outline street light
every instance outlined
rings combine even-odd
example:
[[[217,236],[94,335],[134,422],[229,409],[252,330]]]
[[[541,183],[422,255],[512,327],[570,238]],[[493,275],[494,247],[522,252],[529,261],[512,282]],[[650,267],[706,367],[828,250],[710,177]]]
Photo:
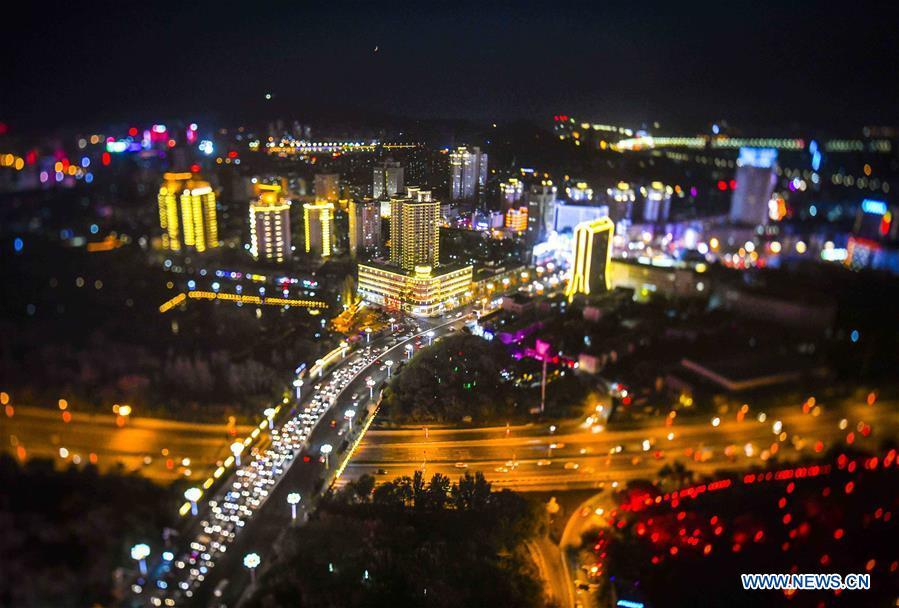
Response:
[[[373,389],[376,383],[373,378],[371,376],[367,377],[365,382],[368,387],[370,391],[370,399],[373,399]]]
[[[319,378],[323,377],[324,360],[322,359],[318,359],[317,361],[316,359],[316,364],[319,368]]]
[[[366,334],[366,343],[370,343],[370,338],[372,331],[371,327],[366,327],[364,330]]]
[[[433,330],[427,332],[427,336],[429,340],[428,344],[429,346],[432,344],[435,333]]]
[[[191,506],[191,511],[192,515],[198,515],[197,501],[201,498],[202,494],[202,490],[196,487],[191,487],[184,491],[184,497],[190,502]]]
[[[353,419],[356,415],[356,411],[352,409],[348,409],[344,412],[344,416],[349,420],[349,425],[351,433],[352,432],[353,424]]]
[[[293,386],[295,387],[296,391],[296,398],[298,401],[301,397],[301,388],[303,385],[303,381],[302,379],[298,379],[293,382]]]
[[[256,552],[252,552],[245,555],[243,561],[244,566],[250,570],[251,580],[251,585],[255,583],[255,574],[256,568],[261,564],[261,558]]]
[[[140,571],[143,576],[147,575],[146,559],[150,553],[150,547],[144,543],[140,543],[134,545],[131,549],[131,558],[139,562],[139,567]]]
[[[296,492],[288,493],[287,500],[288,504],[290,504],[292,512],[292,520],[296,520],[297,512],[297,504],[300,502],[301,498],[300,494]]]
[[[269,430],[273,429],[273,418],[276,412],[277,411],[273,408],[270,407],[265,409],[263,413],[266,417],[268,422]]]
[[[414,346],[411,344],[406,344],[405,348],[407,355],[407,360],[411,359],[413,351],[414,351]]]
[[[342,340],[339,344],[342,354],[342,358],[345,358],[347,352],[348,346],[347,342],[343,341]]]
[[[391,332],[395,331],[395,323],[396,319],[394,317],[390,317],[388,320],[390,324],[391,328]]]
[[[391,360],[386,360],[385,362],[386,368],[387,366],[388,376],[387,374],[388,380],[391,376],[391,367],[393,366],[394,362]]]
[[[329,454],[332,452],[333,448],[331,444],[323,444],[320,449],[321,454],[325,457],[325,465],[326,469],[329,469]]]
[[[245,446],[242,441],[237,441],[231,444],[230,449],[235,458],[236,466],[241,466],[241,461],[240,454],[245,450]]]

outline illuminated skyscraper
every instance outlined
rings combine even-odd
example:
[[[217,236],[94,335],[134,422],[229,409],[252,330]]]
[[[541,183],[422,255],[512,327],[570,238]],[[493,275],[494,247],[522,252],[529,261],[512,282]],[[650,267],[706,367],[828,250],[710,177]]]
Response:
[[[503,208],[511,208],[522,199],[524,187],[522,182],[516,178],[511,178],[507,181],[499,184],[500,191]]]
[[[276,185],[260,185],[256,186],[259,195],[258,199],[250,203],[249,212],[250,234],[250,251],[254,259],[261,259],[274,262],[282,262],[290,257],[291,251],[290,210],[291,202],[280,196],[281,187]]]
[[[528,207],[528,221],[527,234],[528,242],[532,244],[544,241],[548,235],[554,228],[555,209],[557,189],[550,180],[544,180],[540,183],[531,186],[527,195]]]
[[[380,246],[381,232],[380,202],[368,199],[364,201],[351,200],[349,204],[349,240],[351,256],[355,257],[365,252],[373,252]]]
[[[458,200],[471,199],[477,196],[479,189],[485,186],[487,178],[488,157],[486,153],[482,153],[478,147],[470,148],[460,147],[450,153],[450,186],[451,200]]]
[[[162,242],[164,248],[173,251],[192,249],[200,253],[218,246],[216,196],[209,183],[195,178],[191,172],[171,173],[163,174],[164,181],[159,191],[158,200],[160,225],[163,231]]]
[[[339,174],[316,174],[314,177],[314,193],[317,201],[337,202],[340,197],[339,180]]]
[[[436,267],[439,262],[439,240],[438,236],[440,215],[440,205],[438,201],[432,200],[431,191],[423,191],[416,187],[409,187],[405,197],[391,199],[390,234],[391,245],[390,250],[390,260],[392,264],[406,270],[414,270],[416,266],[425,266]]]
[[[614,233],[614,224],[607,216],[589,222],[585,222],[576,226],[574,232],[574,251],[570,280],[565,292],[570,302],[576,294],[587,294],[604,292],[610,289],[609,273],[612,249],[611,240]]]
[[[769,218],[769,204],[777,178],[776,173],[777,150],[773,148],[741,148],[737,162],[736,185],[733,191],[729,217],[731,222],[752,226],[767,225]]]
[[[522,233],[526,231],[528,224],[528,207],[521,207],[519,208],[511,208],[507,210],[505,217],[505,227],[515,232]]]
[[[306,253],[322,257],[328,257],[332,253],[334,233],[333,225],[334,215],[334,205],[330,202],[321,201],[314,203],[304,203],[304,240]]]
[[[374,167],[373,172],[373,181],[372,198],[379,199],[395,196],[403,192],[404,188],[404,169],[398,162],[387,161]]]
[[[668,218],[670,210],[671,197],[673,192],[672,186],[666,186],[660,182],[655,181],[651,183],[650,187],[645,189],[645,194],[643,212],[643,220],[650,223],[665,222]]]

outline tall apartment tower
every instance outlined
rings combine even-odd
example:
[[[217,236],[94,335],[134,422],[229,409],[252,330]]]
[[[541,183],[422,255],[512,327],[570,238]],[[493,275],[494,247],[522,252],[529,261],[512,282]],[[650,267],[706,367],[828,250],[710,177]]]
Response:
[[[423,191],[416,187],[408,187],[405,197],[391,199],[390,234],[391,245],[390,250],[390,263],[405,270],[414,270],[416,266],[425,266],[436,267],[439,262],[439,236],[440,202],[432,199],[431,191]]]
[[[610,282],[609,277],[612,246],[611,240],[614,233],[614,224],[607,216],[595,220],[578,224],[574,230],[574,252],[570,280],[565,293],[570,301],[577,294],[601,293],[610,289]]]
[[[291,250],[290,210],[291,202],[281,196],[281,186],[275,185],[258,184],[256,188],[259,195],[257,199],[251,202],[249,208],[250,242],[250,252],[254,259],[280,263],[290,258]]]
[[[544,241],[549,234],[554,228],[554,223],[557,188],[551,180],[544,180],[539,184],[532,184],[527,193],[528,221],[526,236],[529,243],[533,244]]]
[[[164,180],[159,190],[158,201],[160,226],[163,230],[162,244],[165,249],[173,251],[192,249],[200,253],[218,246],[216,198],[215,193],[209,183],[196,177],[190,172],[170,172],[163,175]]]
[[[373,252],[379,248],[381,240],[381,229],[380,202],[369,199],[362,201],[350,200],[349,205],[349,239],[350,253],[354,258],[367,252]]]
[[[306,253],[321,257],[327,257],[331,255],[333,249],[334,231],[334,204],[329,202],[321,201],[320,202],[304,204],[304,236]]]
[[[339,174],[316,174],[314,177],[314,194],[317,201],[337,202],[340,198],[340,191],[339,186],[340,178]]]
[[[450,153],[450,188],[451,200],[463,200],[475,198],[480,190],[486,185],[487,175],[488,158],[486,153],[482,153],[478,147],[470,148],[460,147]]]
[[[372,197],[375,199],[387,198],[401,194],[404,189],[404,170],[399,162],[387,161],[375,166],[373,170],[373,180]]]
[[[732,223],[754,226],[767,225],[769,218],[769,204],[777,179],[776,172],[777,150],[773,148],[745,148],[740,148],[735,179],[736,185],[732,197],[729,218]]]

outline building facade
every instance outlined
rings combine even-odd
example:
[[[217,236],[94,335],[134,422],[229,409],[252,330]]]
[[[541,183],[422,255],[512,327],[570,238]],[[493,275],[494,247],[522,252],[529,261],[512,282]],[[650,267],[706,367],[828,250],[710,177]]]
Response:
[[[387,198],[399,195],[404,191],[404,169],[399,162],[387,161],[375,166],[373,170],[373,177],[372,198],[379,199]]]
[[[339,174],[316,174],[314,177],[314,193],[316,200],[336,203],[340,198],[340,178]]]
[[[487,175],[488,158],[486,153],[482,153],[478,147],[469,148],[465,147],[460,147],[450,153],[450,186],[451,200],[463,200],[476,198],[481,189],[486,185]]]
[[[528,207],[511,208],[507,210],[505,217],[505,227],[512,231],[520,234],[526,232],[528,225]]]
[[[403,270],[390,265],[374,263],[361,263],[358,267],[358,294],[364,301],[390,309],[401,310],[418,316],[434,316],[460,306],[470,300],[472,293],[472,266],[433,268],[429,266],[419,266],[411,270]]]
[[[330,256],[333,250],[334,236],[334,203],[321,202],[303,204],[304,214],[304,241],[306,253],[322,258]]]
[[[729,219],[733,223],[751,226],[767,225],[769,218],[769,204],[777,179],[776,170],[777,150],[773,148],[741,148],[737,162],[736,185],[733,191]]]
[[[528,221],[527,234],[528,242],[532,244],[544,241],[550,232],[555,229],[555,209],[557,189],[550,180],[544,180],[539,184],[535,184],[530,187],[527,196]]]
[[[438,235],[440,219],[440,202],[432,199],[431,191],[423,191],[416,187],[408,187],[405,196],[391,199],[390,224],[390,263],[409,272],[419,266],[436,267],[439,263],[439,240]]]
[[[612,237],[614,233],[614,224],[607,216],[596,220],[582,223],[575,227],[574,234],[574,248],[570,279],[565,294],[571,300],[577,294],[601,293],[611,288],[609,274],[611,269]]]
[[[350,253],[354,258],[360,255],[374,253],[380,248],[381,240],[381,225],[380,202],[370,199],[362,201],[350,200],[348,218],[349,224],[349,241]]]
[[[162,245],[164,249],[174,251],[193,250],[200,253],[218,246],[216,195],[209,183],[198,178],[189,172],[170,172],[163,175],[164,180],[158,194],[159,218],[162,231]]]
[[[276,185],[257,185],[258,198],[250,203],[249,210],[250,240],[250,252],[254,259],[280,263],[290,258],[292,249],[291,241],[290,218],[291,201],[281,196],[281,187]]]

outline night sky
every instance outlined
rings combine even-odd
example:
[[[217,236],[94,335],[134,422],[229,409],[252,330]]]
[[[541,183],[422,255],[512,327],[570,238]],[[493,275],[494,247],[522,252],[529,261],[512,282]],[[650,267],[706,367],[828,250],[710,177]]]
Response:
[[[91,121],[214,117],[227,121],[278,115],[312,119],[322,117],[361,120],[373,116],[464,118],[485,121],[525,118],[541,120],[560,112],[595,121],[636,124],[659,120],[663,126],[699,128],[722,117],[741,126],[787,127],[797,125],[829,128],[899,123],[899,16],[889,2],[830,2],[820,1],[684,3],[667,1],[563,3],[442,3],[439,8],[383,2],[336,6],[326,1],[307,8],[304,3],[142,2],[77,3],[27,2],[22,14],[5,12],[1,43],[4,75],[0,89],[0,120],[18,129],[82,125]]]

